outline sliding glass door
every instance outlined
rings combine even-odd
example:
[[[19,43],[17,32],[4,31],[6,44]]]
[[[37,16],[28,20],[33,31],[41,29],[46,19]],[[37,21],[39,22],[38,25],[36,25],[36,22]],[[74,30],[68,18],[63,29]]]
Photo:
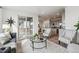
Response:
[[[31,17],[18,16],[18,40],[21,40],[28,39],[32,36],[33,32],[33,18]]]

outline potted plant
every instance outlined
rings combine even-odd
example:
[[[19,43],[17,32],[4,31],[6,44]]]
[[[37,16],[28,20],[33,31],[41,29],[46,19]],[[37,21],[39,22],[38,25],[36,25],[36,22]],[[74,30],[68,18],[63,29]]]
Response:
[[[38,39],[38,34],[36,32],[33,36],[33,39]]]
[[[37,32],[34,36],[34,37],[38,36]]]
[[[79,28],[79,21],[74,25],[76,28],[76,39],[77,41],[77,37]],[[76,41],[76,43],[77,43],[77,42]]]
[[[76,31],[78,31],[79,29],[79,20],[74,26],[76,27]]]

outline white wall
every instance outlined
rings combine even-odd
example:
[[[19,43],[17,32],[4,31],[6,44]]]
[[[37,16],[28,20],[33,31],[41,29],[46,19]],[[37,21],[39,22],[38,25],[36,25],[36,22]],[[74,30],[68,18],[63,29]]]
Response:
[[[74,6],[71,7],[70,5],[70,7],[66,7],[65,10],[65,23],[66,29],[71,29],[75,30],[76,28],[74,26],[77,21],[79,21],[79,7],[77,6],[72,7]],[[78,37],[77,42],[79,42],[79,35]]]
[[[66,7],[65,10],[65,24],[67,29],[75,29],[74,24],[75,26],[75,24],[79,19],[79,7],[73,6],[75,7],[73,7],[69,6],[71,7]]]
[[[11,16],[13,18],[15,22],[13,26],[13,32],[17,32],[17,23],[18,17],[16,12],[9,10],[3,9],[3,24],[5,24],[8,18],[9,19]]]
[[[2,32],[2,8],[0,8],[0,32]]]
[[[12,17],[16,23],[15,24],[13,27],[13,31],[16,32],[17,32],[18,26],[18,16],[33,17],[33,21],[34,19],[33,23],[34,27],[33,32],[33,34],[38,32],[38,16],[37,15],[33,15],[25,12],[12,10],[4,9],[3,10],[3,22],[4,24],[6,20],[12,16]]]

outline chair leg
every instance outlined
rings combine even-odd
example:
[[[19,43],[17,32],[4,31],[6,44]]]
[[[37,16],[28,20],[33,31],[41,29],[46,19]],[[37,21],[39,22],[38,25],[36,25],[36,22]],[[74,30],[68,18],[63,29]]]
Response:
[[[59,43],[60,45],[60,40]]]

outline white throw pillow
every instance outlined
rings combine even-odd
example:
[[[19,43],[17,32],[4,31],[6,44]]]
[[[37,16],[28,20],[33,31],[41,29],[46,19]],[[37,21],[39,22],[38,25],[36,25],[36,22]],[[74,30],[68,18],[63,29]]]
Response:
[[[6,32],[5,35],[6,38],[11,38],[10,33],[8,32]]]
[[[5,37],[5,34],[4,33],[0,33],[0,38]]]
[[[0,43],[3,44],[8,41],[9,41],[11,37],[9,33],[7,32],[2,34],[1,33],[0,39]]]
[[[3,44],[9,40],[11,39],[8,38],[2,38],[0,41],[1,44]]]

